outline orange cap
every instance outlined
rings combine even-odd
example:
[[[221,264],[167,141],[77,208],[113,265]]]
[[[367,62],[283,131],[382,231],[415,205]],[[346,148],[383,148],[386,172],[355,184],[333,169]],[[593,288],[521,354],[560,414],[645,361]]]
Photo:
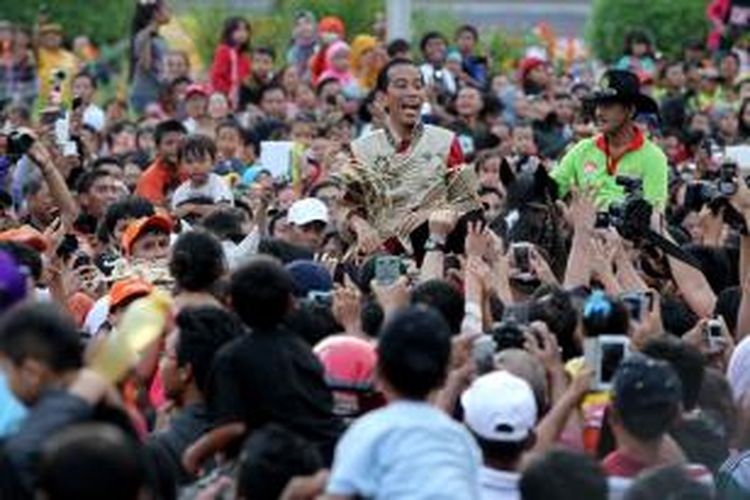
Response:
[[[28,225],[24,225],[19,227],[0,232],[0,241],[10,241],[25,244],[41,253],[45,252],[48,248],[49,244],[45,236],[40,232],[34,228]]]
[[[139,277],[131,277],[115,282],[109,291],[110,309],[116,308],[127,300],[141,297],[150,294],[153,289],[153,285]]]
[[[130,255],[133,246],[136,241],[146,230],[151,228],[160,229],[168,233],[172,231],[172,221],[170,217],[166,215],[157,213],[149,217],[145,217],[132,222],[128,225],[122,236],[121,241],[122,247],[126,255]]]

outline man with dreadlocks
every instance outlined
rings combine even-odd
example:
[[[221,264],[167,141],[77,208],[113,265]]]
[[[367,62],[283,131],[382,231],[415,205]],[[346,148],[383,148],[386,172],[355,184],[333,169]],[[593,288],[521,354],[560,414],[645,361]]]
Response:
[[[426,100],[426,88],[419,69],[412,61],[397,58],[384,67],[378,78],[378,90],[385,96],[388,115],[385,127],[352,142],[353,163],[341,176],[346,190],[345,205],[348,210],[349,226],[357,238],[357,249],[366,254],[382,248],[394,253],[404,250],[410,253],[420,254],[424,248],[428,250],[443,250],[446,246],[452,249],[457,245],[466,217],[461,221],[452,235],[448,239],[436,238],[428,232],[427,222],[431,213],[439,209],[452,209],[460,217],[478,210],[481,206],[476,195],[477,185],[473,169],[463,167],[463,153],[453,132],[439,127],[423,124],[420,119],[420,112]]]

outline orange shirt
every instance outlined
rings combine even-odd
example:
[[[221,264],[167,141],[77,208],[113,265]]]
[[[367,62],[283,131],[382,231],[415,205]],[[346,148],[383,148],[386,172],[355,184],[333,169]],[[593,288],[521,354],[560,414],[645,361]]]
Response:
[[[157,158],[141,175],[138,181],[136,189],[136,194],[151,201],[153,204],[162,206],[166,205],[166,196],[170,192],[186,179],[185,175],[176,171],[170,166],[163,162],[161,158]]]

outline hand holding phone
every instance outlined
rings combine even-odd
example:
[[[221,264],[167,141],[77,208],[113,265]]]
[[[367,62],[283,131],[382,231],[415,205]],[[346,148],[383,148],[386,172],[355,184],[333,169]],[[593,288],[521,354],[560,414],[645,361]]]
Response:
[[[386,286],[394,284],[401,275],[401,258],[394,256],[381,256],[376,258],[375,263],[375,279],[378,284]]]

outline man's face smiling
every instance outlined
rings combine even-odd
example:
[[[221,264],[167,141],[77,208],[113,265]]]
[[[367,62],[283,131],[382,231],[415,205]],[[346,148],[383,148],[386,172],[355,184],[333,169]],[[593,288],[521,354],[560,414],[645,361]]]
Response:
[[[400,64],[389,69],[387,93],[387,102],[390,115],[395,124],[405,128],[412,128],[419,122],[421,108],[426,99],[424,83],[420,71],[416,66],[407,64]]]

